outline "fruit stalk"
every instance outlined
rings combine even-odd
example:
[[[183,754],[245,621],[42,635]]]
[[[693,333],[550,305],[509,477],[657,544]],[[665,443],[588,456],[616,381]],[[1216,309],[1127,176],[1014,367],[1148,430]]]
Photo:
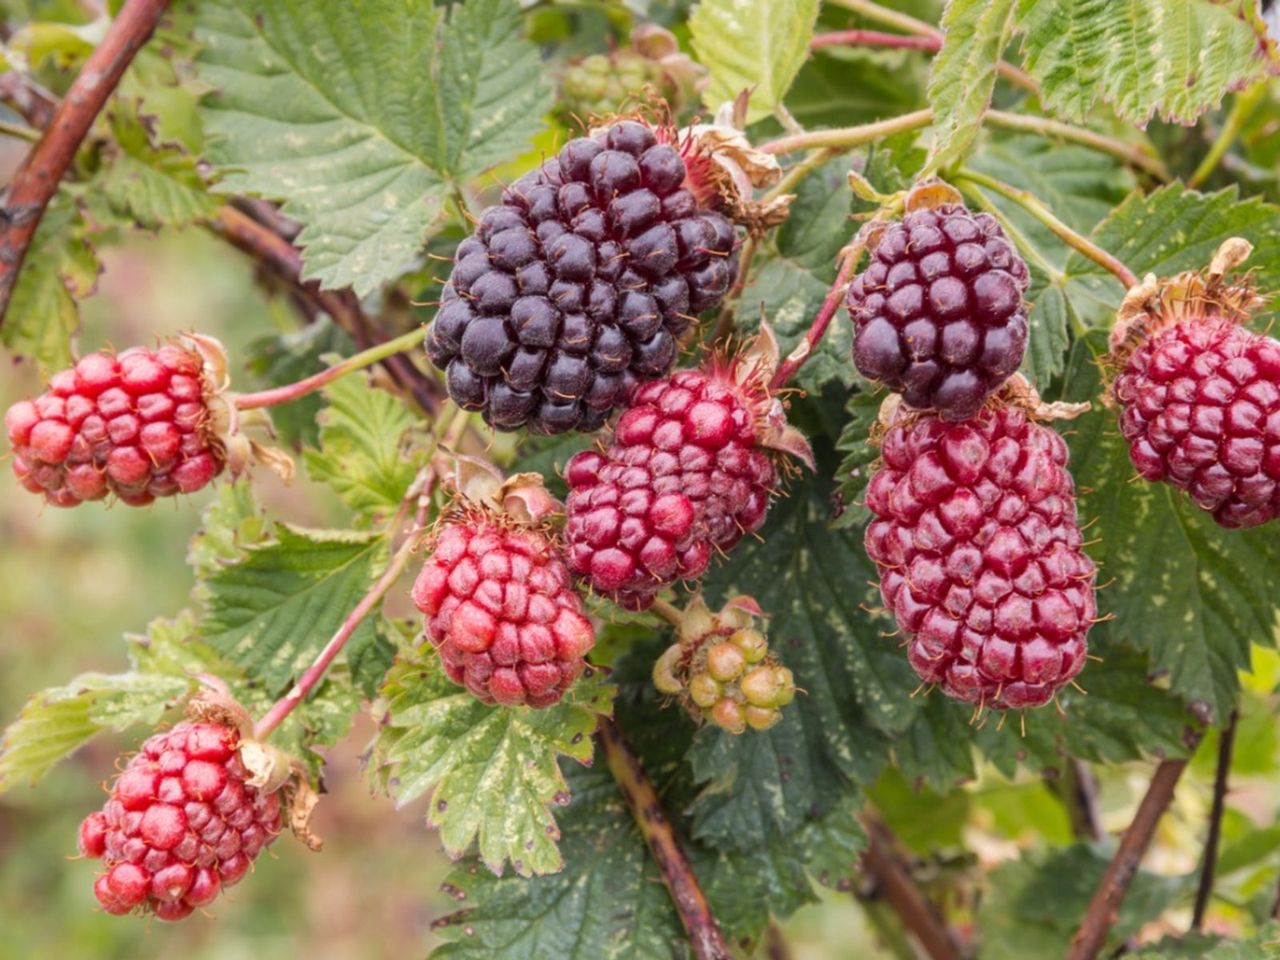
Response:
[[[700,960],[730,960],[731,955],[708,903],[659,801],[655,790],[639,759],[625,742],[613,720],[602,719],[598,727],[598,737],[609,768],[652,854],[689,938],[694,956]]]
[[[932,110],[923,109],[885,120],[844,128],[827,129],[787,136],[761,145],[759,149],[763,152],[778,155],[819,147],[836,148],[846,150],[903,132],[923,128],[933,121]]]
[[[1142,859],[1150,844],[1159,821],[1171,803],[1176,785],[1188,763],[1186,759],[1164,760],[1158,767],[1129,827],[1091,900],[1080,926],[1071,943],[1066,960],[1094,960],[1101,952]]]
[[[832,320],[842,304],[858,258],[851,250],[843,251],[837,276],[804,337],[778,367],[769,385],[770,392],[777,391],[785,385],[813,354],[829,328]]]
[[[357,604],[314,661],[284,697],[274,703],[267,713],[260,718],[254,728],[254,739],[265,740],[309,694],[319,683],[327,670],[356,629],[381,601],[403,572],[418,544],[418,534],[424,526],[426,508],[429,504],[434,476],[429,474],[418,496],[419,508],[413,524],[382,575],[369,591]]]
[[[243,410],[267,407],[298,399],[309,394],[350,373],[367,367],[393,355],[420,347],[423,331],[416,329],[351,356],[318,373],[297,382],[258,392],[235,395],[234,401],[237,408]]]
[[[1056,217],[1041,201],[1028,191],[1015,188],[996,179],[966,168],[956,173],[955,178],[992,191],[1016,203],[1070,247],[1113,274],[1127,289],[1138,285],[1137,276],[1115,257],[1075,231]]]
[[[0,223],[0,319],[2,323],[20,271],[37,228],[83,138],[140,48],[150,37],[168,5],[167,0],[127,0],[99,45],[93,50],[52,117],[46,133],[27,156],[9,186]]]
[[[1203,861],[1194,906],[1190,930],[1194,932],[1202,930],[1213,888],[1217,860],[1234,743],[1238,721],[1238,712],[1233,709],[1227,725],[1220,734],[1213,798],[1203,856]]]

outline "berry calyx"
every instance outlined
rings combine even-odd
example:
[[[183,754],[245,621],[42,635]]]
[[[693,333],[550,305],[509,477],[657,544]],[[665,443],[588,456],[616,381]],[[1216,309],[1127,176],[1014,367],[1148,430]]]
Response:
[[[129,505],[145,505],[160,497],[193,492],[209,484],[223,469],[227,459],[210,402],[217,388],[199,344],[185,339],[153,350],[136,346],[117,355],[106,351],[85,355],[71,368],[53,375],[47,391],[36,399],[17,402],[6,412],[5,425],[13,454],[13,470],[24,487],[54,505],[68,507],[113,495]]]
[[[678,371],[669,378],[640,386],[614,427],[611,443],[599,449],[581,452],[569,461],[564,475],[569,487],[565,536],[570,566],[593,590],[630,609],[646,609],[659,591],[679,579],[698,580],[707,569],[714,553],[726,551],[763,524],[778,478],[768,448],[785,450],[806,460],[811,456],[803,437],[786,425],[780,404],[768,393],[764,367],[741,357],[727,362],[716,361],[700,369]]]
[[[961,203],[959,194],[939,184],[925,184],[911,192],[902,222],[879,226],[868,234],[870,264],[850,285],[846,302],[855,330],[853,358],[857,369],[865,378],[885,384],[913,408],[936,411],[944,420],[957,421],[973,417],[987,397],[996,392],[1021,363],[1028,337],[1027,313],[1021,297],[1030,282],[1027,267],[990,213],[973,214]]]
[[[883,462],[868,484],[866,502],[875,517],[864,534],[867,553],[878,568],[882,599],[905,637],[909,660],[924,683],[939,684],[947,695],[982,708],[1015,709],[1042,706],[1079,673],[1087,655],[1086,636],[1096,616],[1094,564],[1083,550],[1072,479],[1066,468],[1067,448],[1058,433],[1034,421],[1021,406],[985,406],[973,420],[952,424],[931,413],[913,414],[898,408],[882,441]]]
[[[1256,299],[1249,284],[1228,285],[1223,275],[1249,255],[1245,241],[1227,241],[1205,276],[1189,273],[1165,282],[1150,278],[1127,297],[1113,335],[1111,361],[1117,371],[1110,394],[1121,407],[1120,425],[1134,465],[1146,480],[1166,482],[1187,493],[1224,528],[1245,528],[1264,524],[1280,516],[1280,340],[1252,332],[1244,326]]]
[[[537,486],[542,495],[522,496],[512,488],[530,482],[529,476],[513,477],[491,500],[498,503],[518,500],[520,512],[503,511],[487,500],[463,500],[445,521],[411,592],[414,605],[423,613],[426,636],[439,653],[447,676],[485,703],[543,708],[556,704],[586,667],[585,656],[595,643],[595,633],[555,541],[537,522],[541,511],[526,512],[529,504],[551,499]]]
[[[681,617],[676,641],[655,663],[653,677],[658,691],[675,696],[698,722],[708,721],[735,735],[748,729],[765,730],[781,720],[781,709],[793,700],[796,691],[793,674],[768,649],[768,639],[754,624],[764,614],[751,597],[739,597],[729,601],[721,611],[711,614],[701,596],[696,596]]]
[[[676,362],[679,340],[701,313],[719,305],[737,276],[737,241],[733,223],[714,208],[729,206],[722,197],[733,189],[714,150],[705,152],[698,137],[623,119],[567,143],[557,155],[507,188],[501,203],[482,212],[474,234],[459,245],[438,313],[425,338],[429,358],[445,373],[449,395],[464,409],[482,412],[487,423],[501,430],[528,429],[545,434],[598,430],[638,383],[668,374]],[[724,161],[741,173],[739,162]]]
[[[137,911],[153,914],[161,920],[175,921],[212,902],[222,890],[242,880],[256,858],[282,831],[280,793],[257,785],[241,756],[241,731],[229,724],[185,721],[149,738],[116,778],[103,809],[86,817],[79,830],[79,849],[84,856],[102,860],[104,869],[94,884],[94,894],[105,911],[118,915]]]

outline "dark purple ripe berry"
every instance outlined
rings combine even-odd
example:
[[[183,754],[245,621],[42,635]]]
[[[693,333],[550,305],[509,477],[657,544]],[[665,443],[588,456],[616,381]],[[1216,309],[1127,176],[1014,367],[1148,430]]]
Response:
[[[557,155],[507,189],[500,204],[484,211],[473,235],[459,245],[439,311],[427,334],[426,349],[433,363],[445,372],[449,393],[463,408],[481,412],[497,429],[512,430],[525,425],[539,433],[597,430],[637,383],[667,375],[676,361],[679,339],[699,313],[720,305],[737,274],[736,233],[727,218],[698,205],[680,149],[659,141],[656,130],[636,121],[621,121],[590,137],[572,139]]]
[[[901,222],[890,225],[876,241],[868,268],[851,283],[846,304],[855,325],[854,360],[859,373],[901,394],[908,406],[935,411],[945,420],[956,421],[974,417],[984,401],[1020,366],[1025,350],[1029,325],[1021,296],[1028,286],[1028,270],[990,214],[973,214],[959,203],[912,211]]]

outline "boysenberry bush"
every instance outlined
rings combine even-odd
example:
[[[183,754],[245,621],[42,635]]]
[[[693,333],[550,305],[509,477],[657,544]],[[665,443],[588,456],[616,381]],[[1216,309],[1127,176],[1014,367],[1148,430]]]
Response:
[[[126,0],[119,3],[6,3],[0,50],[0,337],[8,354],[0,515],[0,707],[15,716],[0,740],[0,940],[18,956],[339,954],[501,960],[892,956],[906,958],[1274,957],[1280,951],[1275,700],[1280,668],[1280,345],[1270,328],[1280,284],[1280,60],[1275,4],[1250,0],[724,0],[569,3],[504,0]],[[93,670],[31,695],[29,680],[77,663]]]

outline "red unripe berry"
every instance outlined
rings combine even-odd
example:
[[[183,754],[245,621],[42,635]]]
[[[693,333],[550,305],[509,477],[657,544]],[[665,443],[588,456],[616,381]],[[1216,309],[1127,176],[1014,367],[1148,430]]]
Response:
[[[411,597],[424,616],[427,637],[438,650],[447,675],[486,703],[546,707],[558,702],[585,667],[585,656],[594,644],[595,633],[556,546],[536,529],[518,529],[481,510],[473,510],[444,525],[413,589]]]
[[[48,391],[35,399],[15,403],[5,415],[5,428],[14,453],[13,469],[23,486],[61,507],[114,495],[130,505],[144,505],[159,497],[192,492],[210,483],[224,468],[224,453],[213,434],[202,376],[203,359],[196,351],[168,344],[154,351],[135,347],[116,356],[103,352],[86,355],[74,367],[51,376]]]
[[[883,440],[883,464],[869,482],[866,501],[875,518],[865,531],[866,550],[879,571],[882,598],[906,638],[910,661],[924,682],[938,684],[953,698],[995,709],[1043,706],[1084,667],[1086,636],[1095,616],[1095,566],[1083,550],[1072,479],[1066,468],[1067,447],[1058,434],[1014,408],[985,409],[973,420],[950,424],[929,413],[894,426]]]
[[[598,592],[633,610],[646,608],[659,590],[679,579],[697,580],[706,570],[714,550],[726,551],[763,523],[777,476],[759,435],[762,396],[733,379],[731,367],[679,371],[667,380],[651,382],[638,389],[615,427],[612,442],[602,450],[583,451],[570,460],[564,475],[570,487],[565,534],[571,568]]]
[[[106,912],[123,915],[139,907],[163,920],[179,920],[213,901],[221,889],[241,879],[258,853],[276,838],[281,828],[280,797],[247,784],[248,774],[238,754],[239,735],[233,728],[218,724],[185,722],[148,739],[116,779],[103,810],[89,815],[80,826],[79,843],[82,854],[103,860],[106,870],[95,882],[94,893]]]

